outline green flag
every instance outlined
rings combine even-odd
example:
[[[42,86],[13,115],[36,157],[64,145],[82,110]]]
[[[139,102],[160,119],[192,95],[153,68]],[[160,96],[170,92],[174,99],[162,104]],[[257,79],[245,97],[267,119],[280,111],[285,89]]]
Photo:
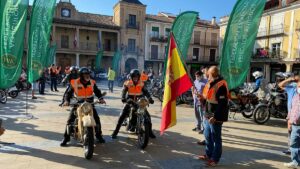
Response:
[[[33,82],[39,78],[44,68],[48,62],[47,57],[49,45],[51,27],[54,13],[56,0],[35,0],[32,9],[29,38],[29,47],[28,54],[29,52],[27,63],[28,61],[28,78],[29,82]]]
[[[57,48],[56,44],[55,44],[51,46],[48,51],[48,61],[46,65],[45,66],[47,67],[53,64],[54,63],[54,59],[56,55],[56,48]]]
[[[187,58],[187,55],[190,44],[190,42],[193,32],[196,21],[197,21],[198,13],[193,11],[188,11],[182,13],[178,16],[177,17],[173,24],[171,32],[173,32],[174,38],[176,39],[177,45],[182,55],[182,58],[185,59]]]
[[[0,5],[0,65],[0,88],[4,89],[13,86],[18,79],[21,73],[22,67],[22,59],[24,47],[24,38],[26,27],[27,12],[29,0],[1,0]]]
[[[100,70],[101,67],[101,63],[103,55],[103,50],[101,50],[97,52],[96,59],[96,70]]]
[[[229,89],[233,89],[239,86],[245,82],[248,72],[250,68],[251,56],[256,38],[261,17],[265,6],[266,0],[239,0],[236,4],[232,12],[229,20],[222,50],[222,54],[220,66],[221,75],[225,78],[228,84]]]
[[[184,59],[183,62],[187,57],[188,50],[190,45],[190,41],[193,33],[194,27],[198,17],[198,13],[193,11],[187,11],[182,13],[178,16],[177,17],[173,23],[171,33],[172,31],[177,44],[177,46],[181,54],[182,59]],[[168,48],[166,48],[165,59],[164,63],[167,63],[168,56],[167,58],[168,51]],[[165,78],[166,69],[166,65],[164,68],[164,72],[163,73]]]
[[[121,57],[121,53],[122,52],[119,51],[115,52],[113,59],[112,65],[112,69],[116,72],[118,72],[119,68],[119,64]]]

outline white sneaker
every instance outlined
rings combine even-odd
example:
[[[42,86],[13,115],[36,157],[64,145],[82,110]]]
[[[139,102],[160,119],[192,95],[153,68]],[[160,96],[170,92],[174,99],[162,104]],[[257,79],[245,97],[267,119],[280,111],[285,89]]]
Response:
[[[296,164],[292,162],[288,163],[284,163],[284,166],[288,168],[293,168],[297,169],[299,166]]]

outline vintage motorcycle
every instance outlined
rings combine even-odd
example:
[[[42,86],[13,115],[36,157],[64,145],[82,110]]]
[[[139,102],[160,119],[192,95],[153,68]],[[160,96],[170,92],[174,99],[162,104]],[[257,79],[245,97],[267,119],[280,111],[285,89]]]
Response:
[[[73,112],[75,113],[76,117],[75,121],[71,124],[67,126],[67,133],[73,138],[79,142],[82,143],[84,151],[84,155],[86,159],[90,159],[93,157],[94,149],[94,140],[96,123],[93,114],[93,105],[96,104],[102,104],[99,102],[90,103],[86,102],[80,103],[77,102],[69,105],[73,106],[73,107],[77,110]],[[107,95],[103,92],[103,96]]]
[[[128,99],[127,103],[131,105],[131,108],[129,117],[129,121],[131,121],[132,118],[137,118],[136,131],[136,133],[138,137],[138,147],[141,149],[145,149],[147,146],[149,141],[149,137],[151,128],[151,121],[147,107],[149,106],[149,102],[147,98],[143,97],[136,102],[133,101],[135,100],[129,99]],[[127,124],[130,125],[132,124]]]
[[[253,111],[258,103],[259,105],[259,100],[257,96],[254,94],[248,94],[250,93],[240,88],[237,89],[233,90],[230,91],[230,95],[231,97],[229,100],[229,106],[230,112],[239,113],[240,113],[246,118],[251,118],[253,114]]]
[[[275,118],[286,119],[287,115],[288,115],[287,104],[287,95],[285,92],[277,90],[278,89],[269,90],[271,91],[266,95],[266,100],[262,101],[261,104],[258,105],[253,112],[254,120],[257,124],[264,124],[269,120],[271,116]]]

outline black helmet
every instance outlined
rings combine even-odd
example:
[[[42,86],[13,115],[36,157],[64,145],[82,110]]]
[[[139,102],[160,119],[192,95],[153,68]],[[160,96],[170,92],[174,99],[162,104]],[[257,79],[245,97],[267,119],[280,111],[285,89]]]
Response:
[[[75,66],[71,66],[70,69],[71,73],[73,71],[77,71],[77,67]]]
[[[88,68],[84,67],[80,68],[79,73],[81,77],[83,74],[90,74],[90,70]]]
[[[138,77],[140,79],[141,74],[140,74],[139,70],[135,69],[133,69],[132,71],[131,69],[130,76],[132,80],[133,78],[134,77]]]

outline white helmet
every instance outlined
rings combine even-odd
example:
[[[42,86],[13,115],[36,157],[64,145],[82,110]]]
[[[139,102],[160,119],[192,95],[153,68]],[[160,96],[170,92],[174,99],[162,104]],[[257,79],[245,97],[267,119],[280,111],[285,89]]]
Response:
[[[259,71],[256,71],[252,74],[255,79],[257,79],[261,77],[263,77],[263,73]]]

